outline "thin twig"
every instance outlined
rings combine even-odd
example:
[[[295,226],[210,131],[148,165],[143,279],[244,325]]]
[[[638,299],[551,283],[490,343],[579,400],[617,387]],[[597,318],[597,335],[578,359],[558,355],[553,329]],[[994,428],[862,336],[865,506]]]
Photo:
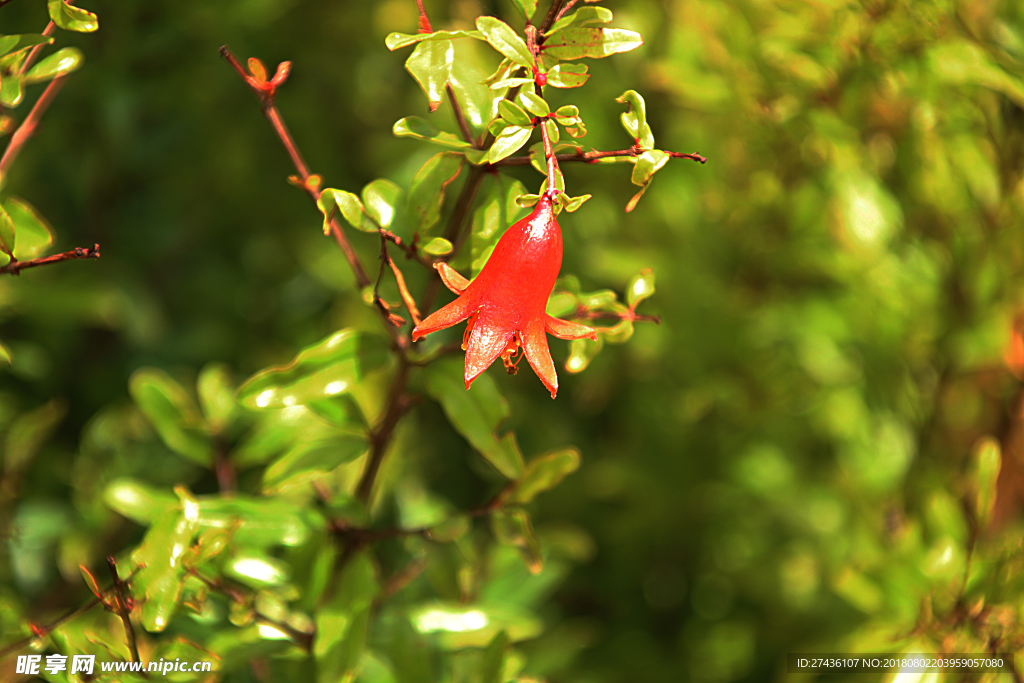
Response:
[[[446,84],[446,92],[449,100],[452,106],[453,112],[461,133],[465,141],[469,143],[475,148],[480,148],[473,137],[462,109],[458,101],[455,93],[450,83]]]
[[[371,447],[370,454],[356,489],[356,498],[365,504],[369,501],[375,481],[395,428],[410,404],[405,395],[405,391],[410,365],[406,357],[402,355],[388,396],[386,412],[382,422],[370,436]]]
[[[113,556],[107,556],[107,564],[113,580],[113,590],[114,596],[113,605],[108,605],[108,609],[114,611],[120,618],[124,627],[129,649],[133,662],[139,663],[141,661],[137,644],[136,637],[130,616],[132,602],[127,593],[126,585],[119,577],[115,560]]]
[[[419,325],[421,318],[415,302],[408,289],[403,275],[397,265],[390,256],[387,249],[387,244],[389,240],[389,236],[397,240],[399,239],[391,233],[382,229],[381,231],[382,247],[382,257],[390,267],[395,277],[398,288],[402,299],[415,325]]]
[[[86,259],[96,259],[100,258],[99,244],[94,244],[93,248],[86,248],[80,247],[67,252],[31,260],[23,261],[12,261],[4,266],[0,267],[0,275],[7,274],[12,274],[17,275],[23,270],[36,267],[69,260]]]
[[[11,643],[0,649],[0,660],[17,651],[30,645],[34,640],[43,638],[66,622],[82,614],[104,601],[99,597],[93,597],[82,605],[67,612],[45,626],[30,625],[33,635]]]
[[[42,116],[66,80],[67,75],[55,78],[50,83],[36,102],[27,117],[13,134],[9,143],[0,161],[0,185],[2,185],[11,165],[27,141],[36,131]]]

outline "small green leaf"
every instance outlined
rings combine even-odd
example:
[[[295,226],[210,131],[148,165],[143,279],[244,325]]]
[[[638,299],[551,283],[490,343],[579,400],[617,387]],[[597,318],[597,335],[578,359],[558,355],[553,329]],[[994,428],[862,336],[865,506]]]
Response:
[[[579,87],[585,84],[589,78],[588,69],[588,65],[583,64],[563,63],[555,66],[547,72],[547,84],[556,88],[572,88]]]
[[[412,180],[408,197],[408,210],[416,226],[416,232],[423,233],[439,222],[447,187],[458,177],[463,165],[463,156],[453,152],[442,152],[433,156],[422,165]]]
[[[362,435],[343,434],[333,438],[316,441],[306,444],[302,447],[293,449],[270,465],[264,472],[263,485],[265,490],[278,490],[292,478],[313,473],[328,473],[341,465],[352,461],[365,454],[368,449],[368,443]]]
[[[382,228],[391,228],[395,221],[399,208],[402,204],[402,190],[394,183],[385,179],[377,179],[365,186],[362,191],[362,201],[366,212],[373,221]]]
[[[470,390],[465,389],[463,379],[463,366],[459,359],[446,359],[434,363],[425,369],[427,393],[440,403],[453,427],[497,470],[509,479],[518,479],[524,471],[523,459],[512,432],[498,438],[495,433],[498,427],[510,414],[506,400],[500,394],[492,379],[486,374],[478,376]]]
[[[636,32],[624,29],[576,28],[566,28],[544,42],[543,54],[562,60],[580,59],[585,57],[600,58],[632,50],[644,44],[643,38]]]
[[[80,32],[92,32],[98,30],[98,19],[94,13],[75,7],[62,0],[48,0],[48,9],[50,17],[57,26],[65,30]]]
[[[532,125],[532,119],[521,106],[508,100],[502,99],[498,105],[498,112],[502,119],[511,124],[524,127]]]
[[[530,20],[535,12],[538,3],[537,0],[512,0],[513,3],[524,16],[525,20]]]
[[[227,577],[255,589],[284,585],[290,577],[290,569],[288,564],[279,559],[251,551],[246,551],[234,555],[224,563],[224,572]]]
[[[299,546],[306,542],[312,529],[303,514],[303,508],[295,505],[293,501],[273,496],[252,496],[241,493],[235,493],[229,497],[217,495],[201,496],[195,499],[198,507],[197,522],[201,529],[228,530],[232,535],[233,542],[243,545],[260,547],[279,546]]]
[[[996,484],[1001,466],[1001,449],[998,441],[992,438],[984,438],[974,447],[972,455],[973,465],[973,482],[976,494],[975,505],[975,512],[979,528],[983,530],[987,528],[991,520],[997,493]]]
[[[511,639],[506,631],[502,630],[494,637],[484,650],[476,680],[482,683],[504,683],[504,666],[506,655],[511,643]]]
[[[333,683],[352,680],[365,646],[371,609],[378,590],[376,571],[367,551],[363,551],[355,554],[342,571],[335,593],[316,615],[316,638],[313,645],[313,654],[317,664],[318,683]]]
[[[9,474],[21,471],[36,455],[64,416],[66,409],[62,402],[52,400],[33,410],[18,416],[11,422],[3,441],[2,460],[4,473]]]
[[[104,490],[103,501],[114,511],[141,525],[152,525],[163,513],[172,508],[177,508],[181,501],[170,492],[156,488],[147,483],[131,478],[121,478],[111,481]]]
[[[337,395],[347,391],[360,382],[368,373],[384,364],[388,358],[387,343],[375,336],[346,329],[333,334],[301,351],[290,364],[266,369],[256,374],[242,384],[238,391],[238,401],[244,406],[257,409],[289,407]]]
[[[211,430],[215,433],[223,431],[232,421],[236,408],[235,397],[236,389],[232,383],[230,369],[224,363],[209,363],[200,371],[197,381],[197,392],[200,404]]]
[[[201,465],[208,466],[213,463],[213,448],[208,434],[203,428],[203,421],[193,400],[181,386],[164,371],[154,368],[141,368],[133,373],[129,381],[129,390],[136,403],[156,430],[164,444],[175,452]]]
[[[504,544],[516,547],[520,552],[530,572],[536,574],[543,570],[543,560],[539,543],[533,531],[528,513],[521,508],[502,508],[492,513],[491,518],[492,529],[498,541]]]
[[[401,119],[393,125],[393,134],[399,137],[410,137],[430,142],[445,148],[457,150],[467,150],[472,147],[469,143],[459,139],[453,134],[441,131],[425,120],[419,117],[412,116]]]
[[[613,19],[613,13],[605,7],[583,7],[571,14],[563,17],[553,24],[551,28],[544,36],[550,36],[557,32],[573,26],[585,26],[597,23],[610,23]]]
[[[446,239],[439,237],[434,237],[427,244],[422,247],[423,252],[433,256],[442,256],[451,253],[453,246],[451,242]]]
[[[560,197],[565,197],[564,201],[564,208],[567,212],[571,213],[577,210],[588,200],[592,197],[591,193],[574,197],[566,197],[564,195],[560,195]]]
[[[539,457],[532,460],[527,464],[524,475],[520,479],[507,501],[514,504],[524,504],[530,502],[539,494],[554,487],[567,476],[578,468],[580,464],[580,455],[578,450],[574,448],[566,448]]]
[[[386,38],[385,43],[389,50],[393,51],[417,43],[424,41],[448,41],[455,38],[472,38],[480,40],[484,40],[483,34],[478,31],[465,31],[461,30],[451,31],[442,31],[444,30],[426,34],[406,34],[395,32],[389,34]]]
[[[14,222],[5,208],[3,204],[0,204],[0,251],[9,256],[13,254],[16,244],[16,231]]]
[[[48,56],[33,66],[25,76],[24,81],[26,85],[53,80],[58,77],[66,75],[76,70],[81,66],[83,55],[79,49],[72,47],[65,47]]]
[[[505,57],[522,66],[528,68],[533,68],[533,58],[525,42],[507,24],[496,18],[488,16],[477,17],[476,25],[490,45]]]
[[[329,220],[336,210],[341,213],[346,222],[358,229],[365,232],[377,232],[378,228],[368,216],[362,202],[355,194],[341,190],[329,188],[322,191],[317,202],[317,205],[324,217],[323,229],[325,235],[330,233]]]
[[[519,104],[536,117],[546,117],[550,112],[550,107],[544,99],[534,93],[524,89],[518,96]]]
[[[533,130],[532,126],[509,126],[503,130],[495,140],[488,152],[487,158],[490,163],[494,163],[511,155],[523,147],[528,141],[532,134]]]
[[[515,78],[508,78],[499,80],[492,83],[489,86],[491,90],[502,90],[514,87],[518,87],[535,82],[533,78],[519,77]]]
[[[539,200],[541,195],[537,194],[524,194],[519,196],[516,200],[517,205],[524,208],[528,208],[534,206]]]
[[[587,368],[592,360],[599,353],[603,346],[603,336],[598,333],[598,340],[594,341],[589,339],[575,339],[570,342],[570,355],[566,362],[565,368],[568,372],[575,373],[581,372]]]
[[[520,607],[506,603],[498,604],[466,604],[455,602],[432,601],[420,604],[410,610],[409,616],[416,630],[425,634],[433,634],[443,648],[450,650],[457,650],[468,647],[486,647],[501,630],[507,631],[512,641],[519,641],[536,637],[543,631],[543,624],[537,617]]]
[[[16,53],[40,45],[50,44],[54,42],[54,37],[40,34],[17,34],[13,35],[0,36],[0,56]]]
[[[653,150],[655,143],[651,129],[646,120],[646,114],[645,101],[639,94],[632,90],[628,90],[615,100],[620,103],[626,103],[629,107],[628,111],[621,115],[621,121],[624,128],[637,142],[641,147],[647,150]]]
[[[646,186],[650,181],[653,175],[664,166],[670,158],[668,154],[659,150],[648,150],[636,158],[636,162],[632,174],[631,179],[634,184],[642,186]]]
[[[626,294],[626,302],[631,309],[635,307],[638,303],[654,294],[655,290],[655,276],[652,269],[645,268],[632,278],[627,287]]]
[[[10,109],[17,107],[20,103],[23,97],[23,76],[15,74],[4,74],[0,83],[0,105]]]
[[[427,96],[431,113],[435,111],[445,96],[445,88],[449,81],[452,66],[454,62],[454,47],[451,41],[447,40],[440,41],[424,41],[417,44],[415,49],[405,63],[405,67],[415,78]]]
[[[556,122],[551,119],[545,119],[543,124],[548,135],[550,141],[553,145],[559,142],[560,137]]]
[[[52,233],[47,223],[36,211],[31,205],[16,197],[10,197],[1,204],[13,222],[16,236],[15,256],[21,260],[28,260],[42,256],[46,249],[52,242]],[[5,256],[0,256],[0,266],[8,260]]]

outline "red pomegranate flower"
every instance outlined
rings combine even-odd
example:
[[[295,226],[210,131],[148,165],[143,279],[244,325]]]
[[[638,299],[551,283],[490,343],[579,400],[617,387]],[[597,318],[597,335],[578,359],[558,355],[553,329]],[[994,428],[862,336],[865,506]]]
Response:
[[[469,319],[462,346],[466,350],[465,379],[467,388],[500,355],[510,375],[514,373],[523,353],[538,376],[554,398],[557,392],[557,376],[547,342],[547,332],[561,339],[597,338],[593,328],[552,317],[545,312],[546,305],[560,270],[562,255],[562,235],[554,213],[551,196],[546,193],[541,198],[531,214],[511,226],[499,240],[491,256],[477,277],[471,282],[443,262],[435,265],[444,283],[459,298],[426,317],[413,331],[413,340]]]

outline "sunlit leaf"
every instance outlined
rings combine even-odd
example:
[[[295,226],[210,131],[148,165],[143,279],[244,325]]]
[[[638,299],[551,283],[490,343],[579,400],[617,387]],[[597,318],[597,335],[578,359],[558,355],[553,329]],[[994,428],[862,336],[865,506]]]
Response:
[[[488,16],[477,17],[476,26],[483,34],[488,43],[504,56],[523,67],[532,68],[533,64],[533,58],[526,44],[507,24],[496,18]]]
[[[424,253],[434,256],[442,256],[451,253],[453,246],[449,240],[439,237],[435,237],[422,247]]]
[[[543,53],[559,59],[567,60],[583,58],[602,58],[614,54],[632,50],[644,44],[643,38],[636,32],[624,29],[578,28],[574,27],[562,30],[544,42]]]
[[[545,100],[536,94],[527,90],[523,90],[519,93],[518,100],[519,104],[536,117],[546,117],[551,111],[549,106]]]
[[[341,190],[329,188],[322,191],[317,202],[317,205],[324,217],[323,229],[325,235],[330,233],[329,219],[337,211],[353,227],[366,232],[377,232],[378,228],[369,217],[362,202],[355,194]]]
[[[624,128],[637,142],[641,147],[647,150],[652,150],[655,144],[654,137],[646,119],[646,108],[644,99],[635,91],[628,90],[615,101],[622,103],[627,103],[629,110],[621,115],[621,121]]]
[[[457,150],[466,150],[471,147],[469,143],[458,138],[453,134],[441,131],[425,120],[419,117],[412,116],[401,119],[393,125],[393,133],[399,137],[410,137],[430,142],[445,148]]]
[[[424,41],[417,44],[415,49],[405,63],[406,68],[415,78],[428,98],[430,111],[435,111],[445,96],[445,87],[449,81],[451,68],[454,62],[454,47],[451,41]]]
[[[360,435],[339,435],[333,438],[315,441],[300,448],[293,449],[270,465],[265,471],[263,481],[265,489],[276,489],[293,477],[311,473],[326,473],[345,463],[349,462],[366,453],[368,446],[366,439]]]
[[[511,155],[523,147],[528,141],[532,134],[533,130],[532,126],[513,126],[506,127],[491,145],[487,158],[490,163],[494,163]]]
[[[451,152],[442,152],[430,157],[419,169],[413,179],[409,190],[408,201],[409,212],[418,232],[426,231],[439,222],[447,187],[457,178],[462,168],[463,160],[461,155]]]
[[[24,92],[23,87],[23,76],[15,74],[5,74],[0,81],[0,105],[10,109],[17,107],[22,101]]]
[[[613,13],[609,9],[602,7],[587,7],[585,6],[572,13],[565,16],[555,22],[545,35],[549,36],[560,31],[573,26],[585,26],[597,23],[610,23],[613,19]]]
[[[547,72],[547,81],[548,85],[558,88],[572,88],[579,87],[585,84],[589,78],[588,69],[588,65],[583,64],[563,63],[555,66]]]
[[[94,13],[75,7],[63,0],[46,0],[50,17],[55,24],[60,28],[67,30],[79,32],[92,32],[98,30],[98,19]]]
[[[7,211],[3,204],[0,204],[0,250],[9,256],[13,254],[16,246],[16,231],[14,222]]]
[[[633,308],[641,301],[653,295],[655,291],[655,277],[652,269],[645,268],[632,278],[627,286],[626,293],[626,301],[629,307]]]
[[[50,44],[54,42],[54,37],[40,34],[16,34],[10,35],[0,36],[0,56],[19,52],[40,45]]]
[[[49,226],[33,207],[23,200],[15,197],[9,197],[1,203],[14,225],[16,236],[14,254],[19,260],[30,260],[43,255],[52,242],[52,234]],[[0,255],[0,266],[9,261],[7,255]]]
[[[150,525],[170,508],[178,506],[180,501],[170,490],[162,490],[146,483],[132,478],[119,478],[109,483],[104,490],[103,495],[104,502],[112,509],[122,515],[142,525]]]
[[[537,0],[512,0],[513,3],[524,16],[525,19],[530,20],[536,10],[538,4]]]
[[[451,31],[442,31],[444,30],[426,34],[406,34],[395,32],[389,34],[386,38],[385,43],[389,50],[393,51],[410,45],[424,41],[449,41],[455,38],[474,38],[480,40],[484,40],[483,34],[479,31],[465,31],[461,30]]]
[[[362,202],[367,214],[376,224],[385,229],[392,228],[404,199],[402,190],[394,183],[385,179],[377,179],[365,186],[362,191]]]
[[[33,66],[24,77],[25,85],[53,80],[53,79],[71,73],[80,67],[84,56],[78,48],[68,47],[59,50],[43,59]]]
[[[435,635],[443,647],[453,650],[468,647],[486,647],[500,631],[505,630],[513,642],[535,637],[541,633],[543,626],[539,619],[527,611],[509,604],[463,604],[451,602],[435,601],[421,604],[410,610],[410,618],[414,627],[421,633]]]

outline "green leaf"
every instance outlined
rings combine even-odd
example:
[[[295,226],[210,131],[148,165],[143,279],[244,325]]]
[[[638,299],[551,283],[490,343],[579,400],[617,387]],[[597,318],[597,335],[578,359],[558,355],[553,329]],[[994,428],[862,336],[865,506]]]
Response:
[[[602,58],[614,54],[632,50],[644,44],[643,38],[636,32],[624,29],[576,28],[566,28],[544,42],[543,54],[562,60],[569,60],[587,57],[594,58]]]
[[[16,197],[10,197],[1,204],[13,222],[16,236],[15,256],[21,260],[28,260],[42,256],[46,249],[52,242],[52,233],[47,223],[36,211],[31,205]],[[7,257],[0,257],[0,266],[7,261]]]
[[[655,291],[655,276],[652,269],[645,268],[632,278],[627,287],[626,294],[626,301],[628,306],[632,309],[641,301],[653,295]]]
[[[80,32],[92,32],[98,30],[98,19],[94,13],[75,7],[61,0],[48,0],[48,9],[50,17],[57,26],[65,30]]]
[[[514,433],[508,433],[499,439],[494,432],[510,413],[507,402],[500,394],[492,379],[485,374],[478,377],[469,391],[465,388],[463,380],[463,366],[460,359],[449,358],[432,364],[425,369],[427,393],[440,403],[451,424],[496,470],[509,479],[518,479],[524,472],[523,459],[515,440]]]
[[[416,226],[416,232],[423,233],[439,222],[447,187],[458,177],[463,165],[463,156],[453,152],[442,152],[433,156],[422,165],[412,180],[408,197],[408,210]]]
[[[587,339],[575,339],[570,342],[570,354],[566,362],[565,367],[568,372],[575,373],[581,372],[586,369],[603,347],[603,336],[599,333],[597,341]]]
[[[368,373],[384,364],[388,357],[386,341],[375,336],[347,329],[335,333],[304,349],[287,365],[271,367],[256,374],[242,384],[238,391],[238,401],[244,406],[257,409],[289,407],[337,395],[347,391],[360,382]]]
[[[198,507],[197,522],[200,529],[227,530],[232,534],[232,540],[237,544],[261,547],[274,546],[300,546],[309,538],[311,529],[303,513],[303,508],[295,505],[292,500],[270,496],[252,496],[241,493],[235,493],[229,497],[218,495],[201,496],[195,499]]]
[[[535,12],[538,3],[537,0],[512,0],[513,3],[524,16],[525,20],[530,20]]]
[[[507,500],[511,503],[524,504],[530,502],[539,494],[554,487],[567,476],[578,468],[580,464],[580,455],[578,450],[574,448],[566,448],[546,454],[532,460],[527,464],[524,475],[520,479],[512,493]]]
[[[491,90],[504,90],[513,87],[523,86],[534,82],[534,78],[522,77],[517,77],[513,78],[508,78],[499,80],[494,82],[489,86]]]
[[[79,49],[72,47],[65,47],[41,60],[29,70],[24,79],[26,85],[53,80],[58,77],[67,75],[80,67],[84,56]]]
[[[385,43],[389,50],[393,51],[417,43],[424,41],[449,41],[455,38],[472,38],[480,40],[484,40],[483,34],[478,31],[465,31],[461,30],[451,31],[446,31],[442,30],[427,34],[406,34],[395,32],[389,34],[386,38]]]
[[[5,74],[0,82],[0,105],[9,109],[17,107],[20,103],[23,97],[23,77],[15,74]]]
[[[564,208],[567,212],[571,213],[577,210],[588,200],[592,197],[591,193],[574,197],[568,197],[564,195],[559,196],[564,198],[563,203]]]
[[[12,358],[9,349],[2,343],[0,343],[0,362],[5,362],[10,366]]]
[[[39,45],[51,44],[55,39],[51,36],[47,36],[40,34],[17,34],[13,35],[0,36],[0,56],[17,53]]]
[[[290,579],[290,569],[288,564],[279,559],[263,554],[251,551],[244,551],[234,554],[223,566],[224,573],[227,577],[255,589],[259,589],[284,585]]]
[[[537,117],[544,117],[551,113],[550,107],[544,99],[534,93],[527,90],[522,90],[518,97],[519,103],[528,111]]]
[[[502,99],[498,105],[498,112],[502,119],[510,124],[523,127],[532,126],[532,119],[521,106],[508,100]]]
[[[639,94],[632,90],[628,90],[615,100],[620,103],[627,103],[629,110],[621,115],[621,121],[624,128],[637,142],[641,147],[647,150],[653,150],[655,144],[652,132],[646,120],[646,114],[645,101]]]
[[[21,414],[12,421],[3,440],[2,460],[4,473],[8,475],[21,471],[35,457],[66,413],[66,407],[59,401],[52,400],[31,411]]]
[[[507,652],[511,644],[511,640],[507,632],[502,630],[494,637],[484,650],[479,669],[477,679],[481,683],[504,683],[504,665]]]
[[[461,150],[467,150],[471,148],[470,144],[458,138],[453,134],[441,131],[425,120],[420,117],[410,116],[396,122],[393,127],[393,134],[399,137],[409,137],[430,142],[448,149]]]
[[[632,182],[637,185],[646,186],[650,181],[655,172],[661,169],[670,158],[668,154],[659,150],[648,150],[636,158],[636,163],[633,170],[631,178]]]
[[[292,478],[313,473],[328,473],[341,465],[352,461],[365,454],[369,448],[365,437],[361,435],[342,434],[330,439],[318,440],[292,450],[269,466],[264,473],[263,484],[265,490],[278,490]]]
[[[539,574],[543,568],[543,560],[539,543],[533,531],[528,513],[521,508],[502,508],[492,513],[491,518],[492,529],[498,542],[518,548],[525,562],[527,567],[532,574]]]
[[[198,531],[199,506],[184,487],[177,487],[175,491],[179,499],[179,505],[164,511],[150,527],[141,544],[132,554],[132,562],[142,566],[132,581],[131,586],[134,596],[142,602],[141,619],[143,627],[152,632],[160,632],[166,628],[177,606],[184,576],[184,568],[179,558],[189,549],[193,537]]]
[[[464,536],[471,529],[471,520],[467,515],[462,514],[454,516],[439,524],[434,526],[428,531],[428,535],[431,540],[440,543],[449,543],[455,541]]]
[[[552,145],[557,144],[560,138],[559,132],[555,121],[551,119],[546,119],[542,124],[545,128]]]
[[[533,68],[533,58],[525,42],[507,24],[496,18],[488,16],[477,17],[476,24],[477,28],[482,32],[487,42],[506,58],[523,67]]]
[[[434,237],[427,244],[422,247],[422,251],[427,254],[434,256],[442,256],[451,253],[453,246],[451,242],[446,239],[439,237]]]
[[[582,64],[562,63],[555,66],[547,72],[547,84],[556,88],[572,88],[579,87],[585,84],[589,78],[588,69],[588,65]]]
[[[318,612],[316,618],[316,639],[313,646],[313,654],[317,664],[318,683],[334,683],[351,680],[364,650],[373,601],[378,591],[376,572],[367,550],[355,554],[343,570],[334,594]]]
[[[992,438],[983,438],[974,448],[972,454],[972,483],[975,490],[975,512],[979,528],[983,530],[987,528],[991,520],[995,504],[997,492],[996,485],[1001,465],[1001,449],[998,441]]]
[[[325,235],[330,234],[329,220],[336,209],[350,225],[362,231],[369,232],[377,232],[378,228],[369,217],[360,199],[354,194],[346,191],[329,188],[322,191],[317,201],[317,205],[324,217],[323,229]]]
[[[427,96],[431,113],[435,111],[445,96],[445,88],[449,81],[451,69],[454,62],[454,45],[448,40],[419,42],[405,64],[406,69],[413,75]]]
[[[394,183],[385,179],[377,179],[365,186],[362,191],[362,202],[368,216],[379,226],[386,229],[392,227],[399,209],[402,204],[402,190]]]
[[[505,128],[492,144],[487,155],[487,159],[490,163],[494,163],[511,155],[523,147],[528,141],[532,134],[533,130],[532,126],[522,126],[514,125]]]
[[[434,635],[441,646],[450,650],[457,650],[468,647],[486,647],[500,631],[505,630],[513,642],[537,637],[543,630],[543,624],[539,619],[524,609],[510,604],[477,603],[464,604],[456,602],[433,601],[417,605],[408,613],[417,632]]]
[[[224,363],[209,363],[200,371],[197,381],[197,391],[199,402],[210,428],[214,433],[218,433],[231,424],[236,408],[235,397],[236,389],[232,383],[230,369]]]
[[[450,83],[456,98],[471,130],[478,134],[485,130],[487,126],[496,116],[498,103],[502,98],[502,93],[489,90],[486,80],[487,73],[482,66],[490,56],[490,50],[475,41],[460,41],[455,46],[455,61],[451,68]]]
[[[16,229],[13,221],[3,204],[0,204],[0,251],[10,256],[13,254],[16,244]]]
[[[608,23],[612,21],[613,17],[613,13],[605,7],[583,7],[571,14],[563,17],[553,24],[545,36],[550,36],[557,32],[573,26],[585,26],[597,23]]]
[[[169,509],[179,507],[180,500],[170,492],[159,489],[147,483],[131,478],[119,478],[110,482],[103,491],[103,499],[107,506],[116,512],[141,525],[150,525]]]
[[[208,434],[203,428],[203,421],[195,404],[183,387],[162,370],[154,368],[141,368],[133,373],[129,382],[129,390],[136,403],[156,430],[164,444],[175,452],[203,466],[210,466],[213,461],[213,448]]]
[[[424,638],[418,633],[404,614],[396,615],[396,617],[388,630],[387,654],[393,665],[396,681],[403,683],[434,683],[435,679],[431,668],[430,651]]]

